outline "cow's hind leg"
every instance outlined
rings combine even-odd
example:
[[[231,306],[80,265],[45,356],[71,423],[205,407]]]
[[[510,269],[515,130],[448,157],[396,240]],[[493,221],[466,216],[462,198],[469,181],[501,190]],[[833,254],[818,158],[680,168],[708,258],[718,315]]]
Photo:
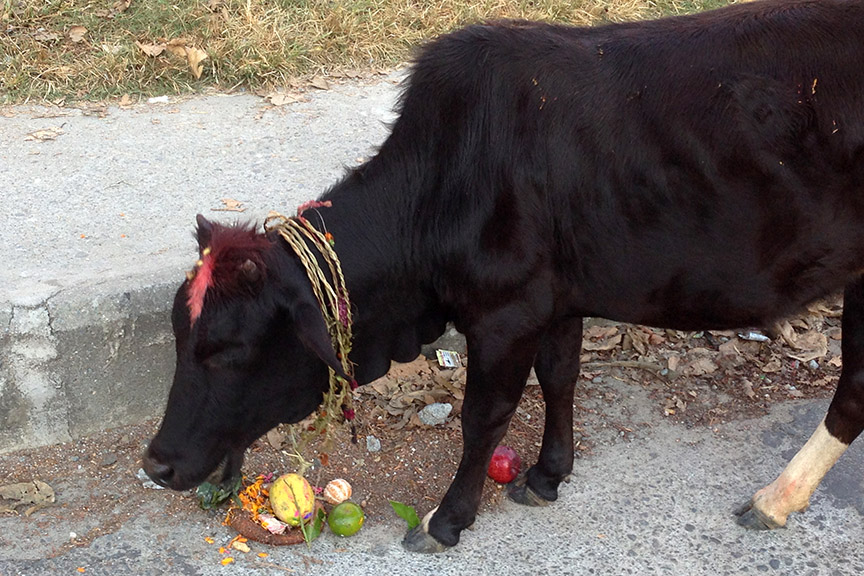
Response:
[[[534,364],[535,371],[542,390],[546,408],[545,425],[541,450],[536,464],[512,483],[509,488],[509,499],[524,505],[541,506],[557,499],[559,485],[572,471],[574,457],[573,436],[573,400],[574,388],[579,372],[579,360],[582,342],[582,318],[567,318],[560,321],[544,336]]]
[[[843,368],[836,393],[830,405],[826,416],[806,444],[794,457],[776,480],[756,493],[750,502],[737,511],[738,523],[746,527],[756,529],[771,529],[785,526],[789,513],[802,511],[808,507],[810,498],[823,477],[864,428],[864,280],[859,279],[845,289],[842,325],[842,348]]]

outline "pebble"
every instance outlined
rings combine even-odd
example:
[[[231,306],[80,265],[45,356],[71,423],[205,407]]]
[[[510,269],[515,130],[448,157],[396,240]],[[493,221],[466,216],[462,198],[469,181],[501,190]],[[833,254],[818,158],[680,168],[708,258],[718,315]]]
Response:
[[[110,452],[105,454],[104,454],[100,464],[103,467],[108,467],[112,466],[117,463],[118,458],[116,454]]]
[[[366,441],[367,451],[372,452],[377,452],[381,450],[381,444],[380,440],[373,435],[366,436]]]
[[[422,423],[432,427],[444,423],[452,410],[453,406],[448,403],[434,403],[426,406],[417,414]]]
[[[153,482],[141,467],[137,473],[136,472],[136,477],[141,481],[144,488],[161,490],[163,487]]]

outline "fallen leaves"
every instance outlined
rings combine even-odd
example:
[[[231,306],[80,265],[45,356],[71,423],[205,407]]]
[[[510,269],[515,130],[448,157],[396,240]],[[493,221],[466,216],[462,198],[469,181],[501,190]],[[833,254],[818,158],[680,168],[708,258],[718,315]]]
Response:
[[[47,129],[37,130],[28,134],[24,139],[28,141],[38,141],[43,142],[56,140],[57,137],[63,134],[62,128],[49,128]]]
[[[309,81],[309,85],[314,88],[321,90],[330,90],[330,84],[324,77],[320,76],[315,76]]]
[[[51,43],[60,40],[60,35],[54,32],[49,31],[44,28],[39,28],[30,35],[35,40],[39,42],[47,43]]]
[[[0,512],[14,512],[19,513],[23,507],[25,516],[29,516],[36,511],[55,503],[55,494],[53,488],[46,483],[39,480],[31,481],[0,486]]]
[[[74,43],[79,43],[83,41],[85,36],[89,30],[83,26],[77,25],[69,28],[67,32],[67,37]]]
[[[835,385],[842,365],[840,353],[842,298],[838,296],[811,305],[805,313],[774,325],[739,331],[723,330],[688,332],[614,323],[602,320],[589,320],[583,333],[582,378],[602,384],[596,377],[610,375],[617,378],[660,389],[660,409],[664,415],[711,423],[725,419],[731,405],[736,410],[758,409],[774,398],[803,398]],[[696,393],[697,388],[709,393]]]
[[[191,44],[188,40],[181,38],[177,38],[169,41],[153,44],[147,44],[137,41],[135,43],[138,48],[146,55],[155,59],[165,53],[185,59],[191,72],[196,79],[200,78],[203,72],[203,61],[209,57],[207,53]]]
[[[262,96],[274,106],[282,106],[293,103],[306,101],[306,98],[299,94],[276,91]]]
[[[815,329],[809,329],[808,324],[803,325],[806,331],[802,333],[797,333],[789,321],[785,321],[778,326],[779,334],[792,350],[785,354],[789,357],[806,363],[825,356],[828,352],[827,337],[822,333]]]
[[[223,207],[217,208],[211,208],[211,211],[223,211],[240,212],[244,212],[246,209],[241,202],[230,198],[223,198],[219,200],[223,203]]]
[[[623,336],[619,331],[617,326],[606,326],[596,325],[590,327],[584,331],[583,338],[583,350],[590,351],[603,351],[615,349],[621,343]]]
[[[396,430],[408,427],[425,427],[418,415],[419,411],[431,404],[446,402],[454,406],[454,410],[461,406],[464,395],[466,369],[462,367],[451,369],[440,369],[436,362],[421,356],[411,362],[403,364],[394,363],[386,376],[358,389],[362,397],[370,399],[373,403],[372,411],[373,415],[387,415],[399,418],[391,427]]]

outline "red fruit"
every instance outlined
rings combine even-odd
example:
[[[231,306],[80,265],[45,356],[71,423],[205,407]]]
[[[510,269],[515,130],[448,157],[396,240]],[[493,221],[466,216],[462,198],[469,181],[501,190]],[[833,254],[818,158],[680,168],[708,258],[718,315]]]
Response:
[[[507,484],[514,480],[519,474],[521,466],[521,459],[514,449],[501,445],[496,448],[493,454],[488,471],[488,476],[500,484]]]

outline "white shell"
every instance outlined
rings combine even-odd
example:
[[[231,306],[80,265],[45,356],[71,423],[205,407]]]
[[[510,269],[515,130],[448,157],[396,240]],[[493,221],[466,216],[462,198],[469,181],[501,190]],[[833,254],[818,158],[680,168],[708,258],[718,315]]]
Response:
[[[346,480],[337,478],[328,483],[325,488],[322,495],[327,502],[333,505],[339,504],[351,498],[352,494],[352,487]]]

